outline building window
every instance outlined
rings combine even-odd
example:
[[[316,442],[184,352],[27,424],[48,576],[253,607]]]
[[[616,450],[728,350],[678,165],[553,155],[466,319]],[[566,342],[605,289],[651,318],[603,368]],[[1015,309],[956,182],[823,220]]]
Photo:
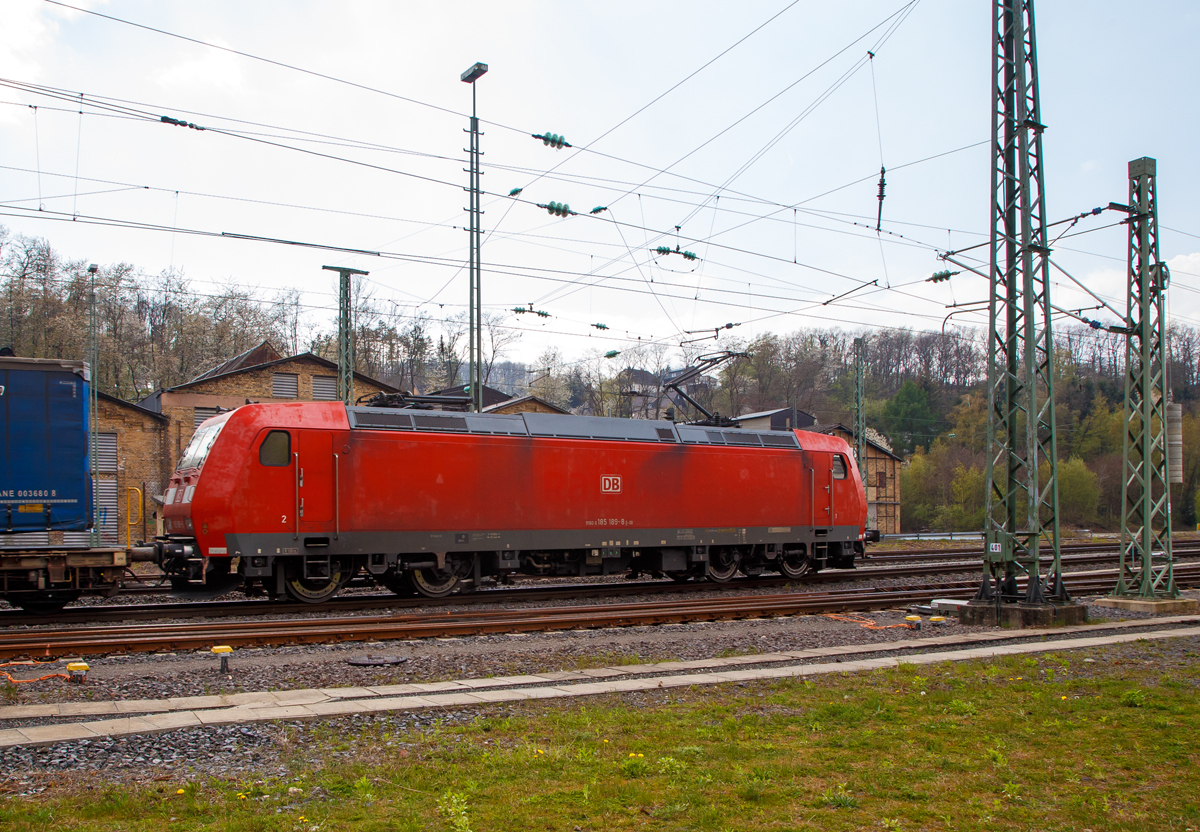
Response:
[[[885,470],[880,470],[876,472],[877,487],[882,488],[886,488],[887,484],[887,474]]]
[[[298,375],[286,373],[274,373],[272,380],[272,396],[278,398],[298,398]]]
[[[287,431],[273,430],[267,434],[261,445],[259,454],[261,464],[274,467],[283,467],[289,465],[291,461],[290,440],[290,435]]]
[[[329,401],[337,400],[337,378],[325,376],[312,376],[312,394],[314,400]]]
[[[204,421],[214,416],[219,412],[219,408],[215,407],[196,407],[194,410],[194,428],[199,428]]]
[[[117,433],[101,433],[97,432],[96,437],[96,449],[97,455],[96,470],[101,473],[117,473],[118,467]]]

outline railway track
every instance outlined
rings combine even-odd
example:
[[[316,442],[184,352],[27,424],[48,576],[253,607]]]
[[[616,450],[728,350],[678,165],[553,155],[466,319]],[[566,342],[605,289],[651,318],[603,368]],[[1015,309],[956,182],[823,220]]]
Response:
[[[418,596],[400,596],[390,592],[339,596],[321,605],[263,600],[189,601],[169,603],[68,607],[50,618],[13,610],[0,611],[0,626],[8,627],[174,619],[315,615],[360,611],[437,606],[473,606],[483,604],[516,604],[607,597],[712,591],[718,586],[705,582],[678,583],[673,581],[654,580],[599,583],[562,584],[545,587],[492,588],[435,599]],[[725,589],[750,590],[799,583],[808,585],[867,580],[926,577],[977,571],[980,565],[974,562],[939,562],[902,566],[873,566],[880,559],[869,559],[859,569],[824,571],[793,582],[777,576],[758,578],[740,578],[721,585]],[[1098,548],[1093,554],[1074,554],[1062,556],[1064,566],[1073,567],[1111,563],[1117,558],[1109,546],[1109,554]],[[1180,553],[1183,557],[1200,554],[1198,546]]]
[[[246,647],[463,636],[502,633],[652,625],[881,609],[927,602],[936,597],[960,599],[972,598],[977,589],[976,581],[886,589],[737,595],[668,601],[506,609],[448,611],[437,614],[412,613],[377,616],[326,616],[302,619],[106,625],[45,629],[0,630],[0,658],[29,657],[35,658],[137,652],[201,650],[217,644]],[[1069,586],[1079,595],[1106,593],[1115,583],[1115,572],[1078,574]],[[1177,577],[1189,581],[1200,580],[1200,564],[1179,566]]]
[[[891,552],[873,555],[869,550],[864,562],[873,563],[942,560],[964,557],[981,557],[983,552],[982,546],[965,548],[913,550],[902,552]],[[1065,562],[1067,555],[1108,552],[1114,561],[1119,553],[1119,543],[1114,542],[1062,545],[1061,550]],[[1190,554],[1200,554],[1200,541],[1194,540],[1174,541],[1172,549],[1175,556],[1186,556]],[[1046,555],[1043,549],[1043,561]]]
[[[391,592],[341,595],[319,606],[283,601],[257,600],[187,601],[171,604],[116,604],[100,606],[71,606],[55,614],[53,619],[18,610],[0,610],[0,627],[36,626],[46,624],[130,621],[150,621],[163,618],[217,618],[246,616],[316,615],[320,613],[391,609],[426,606],[530,603],[536,601],[611,597],[615,595],[631,595],[713,591],[713,582],[640,581],[572,583],[550,587],[491,588],[434,599],[413,595],[406,597]],[[785,586],[789,583],[827,583],[967,573],[978,570],[980,566],[975,562],[929,563],[875,567],[876,558],[870,558],[859,569],[822,571],[798,581],[789,581],[783,577],[741,577],[724,585],[728,589],[750,589]],[[1063,565],[1070,567],[1115,562],[1115,552],[1062,556]],[[1193,552],[1200,555],[1200,547]]]

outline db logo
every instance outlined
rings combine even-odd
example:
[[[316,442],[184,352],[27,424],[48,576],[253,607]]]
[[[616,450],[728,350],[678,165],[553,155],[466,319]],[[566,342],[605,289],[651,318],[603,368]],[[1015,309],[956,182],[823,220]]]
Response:
[[[621,493],[621,478],[618,476],[602,476],[601,481],[601,487],[602,493]]]

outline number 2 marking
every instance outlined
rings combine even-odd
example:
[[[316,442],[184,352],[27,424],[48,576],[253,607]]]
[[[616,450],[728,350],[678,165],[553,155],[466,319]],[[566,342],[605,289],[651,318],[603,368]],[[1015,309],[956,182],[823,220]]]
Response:
[[[283,514],[281,521],[282,525],[287,523],[287,516]]]

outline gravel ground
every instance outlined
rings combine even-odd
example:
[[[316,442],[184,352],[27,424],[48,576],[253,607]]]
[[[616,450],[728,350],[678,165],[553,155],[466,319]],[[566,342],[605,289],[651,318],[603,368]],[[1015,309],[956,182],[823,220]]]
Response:
[[[217,659],[209,654],[129,655],[94,659],[86,686],[67,685],[58,680],[7,688],[8,704],[34,704],[53,701],[131,699],[353,685],[375,685],[542,672],[636,661],[688,660],[728,655],[895,641],[916,634],[900,629],[873,630],[820,615],[788,618],[394,642],[237,650],[228,676],[217,673]],[[409,730],[512,712],[510,706],[479,706],[430,714],[412,713],[381,714],[315,721],[183,729],[159,734],[0,750],[0,794],[34,794],[55,783],[182,781],[217,777],[238,780],[289,777],[306,766],[337,761],[322,739],[367,727],[399,737]],[[1091,652],[1093,663],[1072,662],[1073,676],[1104,672],[1118,662],[1151,660],[1165,667],[1195,663],[1187,654],[1200,651],[1200,639],[1184,638],[1152,643],[1133,643]],[[403,657],[404,663],[386,667],[355,667],[346,660],[368,654]],[[1155,617],[1091,606],[1088,614],[1091,621]],[[632,702],[650,704],[687,694],[651,692],[625,695]],[[901,623],[906,612],[893,610],[870,614],[879,625]],[[921,635],[978,632],[987,628],[953,626],[923,631]],[[1052,631],[1029,631],[1013,641],[1056,639]],[[49,720],[5,721],[3,727],[44,723]]]
[[[895,629],[872,630],[817,615],[772,619],[697,623],[684,626],[637,627],[493,635],[412,641],[368,642],[234,650],[230,675],[218,674],[218,659],[208,652],[113,655],[86,657],[91,667],[86,685],[68,685],[57,679],[14,686],[0,683],[0,705],[155,698],[358,685],[366,686],[543,672],[624,661],[683,661],[721,655],[765,652],[893,641],[910,633]],[[912,585],[912,578],[878,579],[778,587],[777,592],[852,590]],[[729,596],[731,590],[715,588],[710,591],[614,597],[613,604]],[[1152,618],[1150,614],[1089,607],[1089,621]],[[356,667],[346,660],[368,654],[402,657],[404,663],[383,667]],[[902,625],[906,611],[892,610],[868,614],[881,625]],[[528,607],[603,604],[603,599],[581,598],[529,603]],[[42,668],[7,668],[15,678],[31,678],[62,667],[62,663]],[[461,611],[463,607],[430,605],[420,608],[432,617],[446,611]],[[977,572],[942,576],[939,582],[977,578]],[[964,627],[954,622],[944,632],[983,631],[984,627]],[[357,614],[317,610],[311,616]],[[382,615],[382,610],[369,610],[362,615]],[[477,605],[471,609],[486,609],[502,605]],[[772,592],[759,588],[753,594]]]

